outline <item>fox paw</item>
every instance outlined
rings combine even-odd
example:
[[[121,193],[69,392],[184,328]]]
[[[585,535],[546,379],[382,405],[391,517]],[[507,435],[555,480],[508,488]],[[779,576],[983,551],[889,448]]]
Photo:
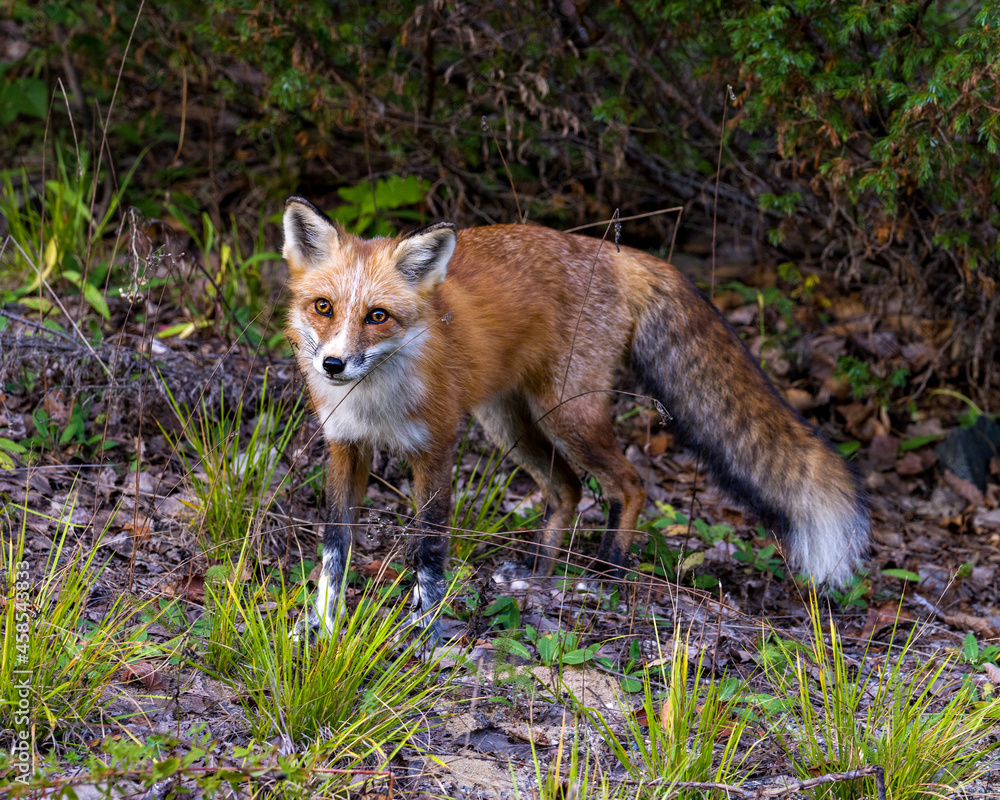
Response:
[[[442,643],[441,619],[435,618],[428,622],[427,617],[414,612],[409,615],[408,630],[412,632],[418,643],[417,648],[418,653],[428,654],[433,653],[434,649]]]
[[[288,634],[292,643],[298,647],[312,647],[326,634],[325,630],[314,609],[310,608],[308,614],[299,619]]]

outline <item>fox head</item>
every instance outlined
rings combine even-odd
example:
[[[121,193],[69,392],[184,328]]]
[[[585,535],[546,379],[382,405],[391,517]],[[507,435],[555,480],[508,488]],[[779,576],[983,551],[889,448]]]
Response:
[[[297,357],[308,375],[313,371],[332,385],[345,385],[360,379],[420,333],[420,326],[432,323],[427,314],[436,287],[445,279],[448,264],[456,245],[456,227],[449,223],[438,223],[398,237],[368,240],[346,233],[309,202],[296,196],[286,202],[283,224],[285,241],[282,253],[289,266],[292,300],[289,309],[289,333],[298,349]]]

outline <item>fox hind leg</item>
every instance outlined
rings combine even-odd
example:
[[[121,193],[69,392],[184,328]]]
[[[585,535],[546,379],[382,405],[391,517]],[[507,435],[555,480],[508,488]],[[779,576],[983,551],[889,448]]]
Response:
[[[534,424],[528,404],[518,395],[506,395],[476,409],[476,416],[494,443],[530,474],[546,495],[546,514],[523,564],[535,574],[544,576],[551,574],[559,557],[565,532],[572,527],[581,497],[580,481],[570,464],[538,425]]]
[[[639,514],[644,504],[646,493],[636,469],[623,453],[616,439],[607,403],[595,401],[592,394],[589,402],[578,401],[560,407],[541,422],[550,436],[578,469],[587,471],[598,481],[609,507],[608,522],[598,553],[598,569],[620,574],[625,565],[632,537],[636,529]]]

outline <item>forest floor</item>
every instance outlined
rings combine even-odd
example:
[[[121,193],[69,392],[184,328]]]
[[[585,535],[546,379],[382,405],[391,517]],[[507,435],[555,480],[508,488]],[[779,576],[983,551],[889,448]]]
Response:
[[[578,527],[567,540],[565,566],[552,578],[505,582],[501,566],[525,550],[543,503],[537,486],[497,457],[478,426],[470,425],[456,472],[456,517],[444,638],[451,644],[431,657],[410,651],[407,663],[434,663],[429,681],[444,688],[418,709],[421,721],[397,747],[369,747],[363,757],[320,751],[322,764],[349,772],[348,784],[316,791],[364,796],[555,797],[586,773],[584,795],[637,796],[670,790],[666,762],[639,751],[687,721],[706,719],[706,685],[720,686],[719,726],[706,746],[712,766],[703,772],[669,772],[675,780],[711,780],[764,789],[863,766],[908,770],[859,734],[857,753],[836,752],[830,728],[816,735],[827,761],[810,760],[795,733],[806,727],[787,676],[802,657],[812,704],[830,713],[821,675],[826,670],[859,693],[857,731],[872,733],[871,706],[898,702],[879,688],[895,671],[924,725],[963,692],[968,714],[988,703],[1000,675],[1000,485],[996,459],[975,455],[963,436],[989,440],[991,420],[970,401],[921,382],[948,343],[947,329],[905,313],[875,319],[861,294],[844,295],[822,281],[782,277],[735,250],[720,252],[713,296],[788,401],[847,453],[871,500],[875,532],[871,554],[854,586],[814,602],[782,561],[781,548],[709,482],[696,459],[678,449],[653,408],[626,397],[614,406],[621,446],[645,480],[648,497],[629,581],[605,587],[588,576],[605,516],[599,489],[587,476]],[[179,790],[206,791],[183,758],[201,747],[192,763],[246,771],[230,797],[281,791],[272,772],[281,757],[314,749],[323,732],[297,738],[277,722],[268,735],[261,703],[281,704],[282,694],[252,692],[238,666],[228,671],[216,652],[223,587],[275,587],[247,602],[293,619],[316,588],[324,447],[289,359],[203,325],[184,337],[154,335],[186,321],[182,308],[150,291],[136,304],[114,300],[101,338],[41,327],[36,309],[9,303],[0,316],[0,439],[25,445],[0,472],[6,575],[23,560],[34,592],[48,582],[64,591],[74,564],[86,564],[77,619],[79,644],[113,617],[136,645],[96,684],[76,676],[97,703],[77,719],[64,710],[37,728],[36,752],[53,758],[36,787],[72,786],[80,799],[110,785],[113,796],[161,798]],[[346,601],[354,613],[374,591],[390,605],[405,602],[407,579],[401,554],[410,506],[406,463],[384,452],[376,457],[357,534]],[[997,711],[959,748],[970,765],[970,793],[1000,796],[1000,774],[991,769]],[[131,763],[114,780],[94,774],[91,756],[122,740],[136,746]],[[710,273],[704,253],[695,248],[674,261],[707,289]],[[955,784],[941,762],[909,796],[951,791]],[[901,354],[909,372],[887,376],[865,366],[888,353]],[[742,732],[726,771],[717,766],[734,725]],[[79,297],[62,300],[66,314],[79,320],[92,310]],[[137,766],[176,755],[181,761],[158,776]],[[686,711],[673,706],[677,684],[688,690]],[[323,772],[316,759],[307,763],[304,786]],[[40,619],[56,600],[29,600]],[[37,702],[57,708],[57,685]],[[688,754],[697,750],[698,725],[691,723]],[[259,775],[244,765],[249,751],[257,752]],[[235,642],[251,623],[236,622]]]

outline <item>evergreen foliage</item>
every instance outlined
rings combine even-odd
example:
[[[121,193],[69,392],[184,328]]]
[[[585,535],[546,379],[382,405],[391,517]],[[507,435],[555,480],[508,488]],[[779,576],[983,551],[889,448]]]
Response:
[[[974,377],[995,358],[1000,214],[999,1],[896,2],[623,0],[618,2],[379,3],[375,9],[358,3],[234,0],[143,5],[121,1],[103,4],[10,0],[6,59],[0,70],[0,134],[8,168],[37,162],[48,115],[49,137],[73,145],[67,107],[73,111],[76,135],[97,137],[114,99],[108,136],[119,173],[150,148],[128,194],[149,212],[165,190],[182,211],[208,211],[222,219],[232,210],[304,190],[320,200],[375,176],[412,175],[429,182],[426,214],[467,223],[516,219],[514,196],[495,148],[501,148],[529,219],[565,226],[678,204],[688,205],[680,236],[695,235],[708,224],[696,207],[710,205],[723,117],[727,108],[719,218],[790,256],[822,265],[850,278],[905,288],[909,302],[956,321],[956,343]],[[671,224],[663,217],[632,226],[633,236],[666,239]],[[182,117],[187,135],[178,148]]]

